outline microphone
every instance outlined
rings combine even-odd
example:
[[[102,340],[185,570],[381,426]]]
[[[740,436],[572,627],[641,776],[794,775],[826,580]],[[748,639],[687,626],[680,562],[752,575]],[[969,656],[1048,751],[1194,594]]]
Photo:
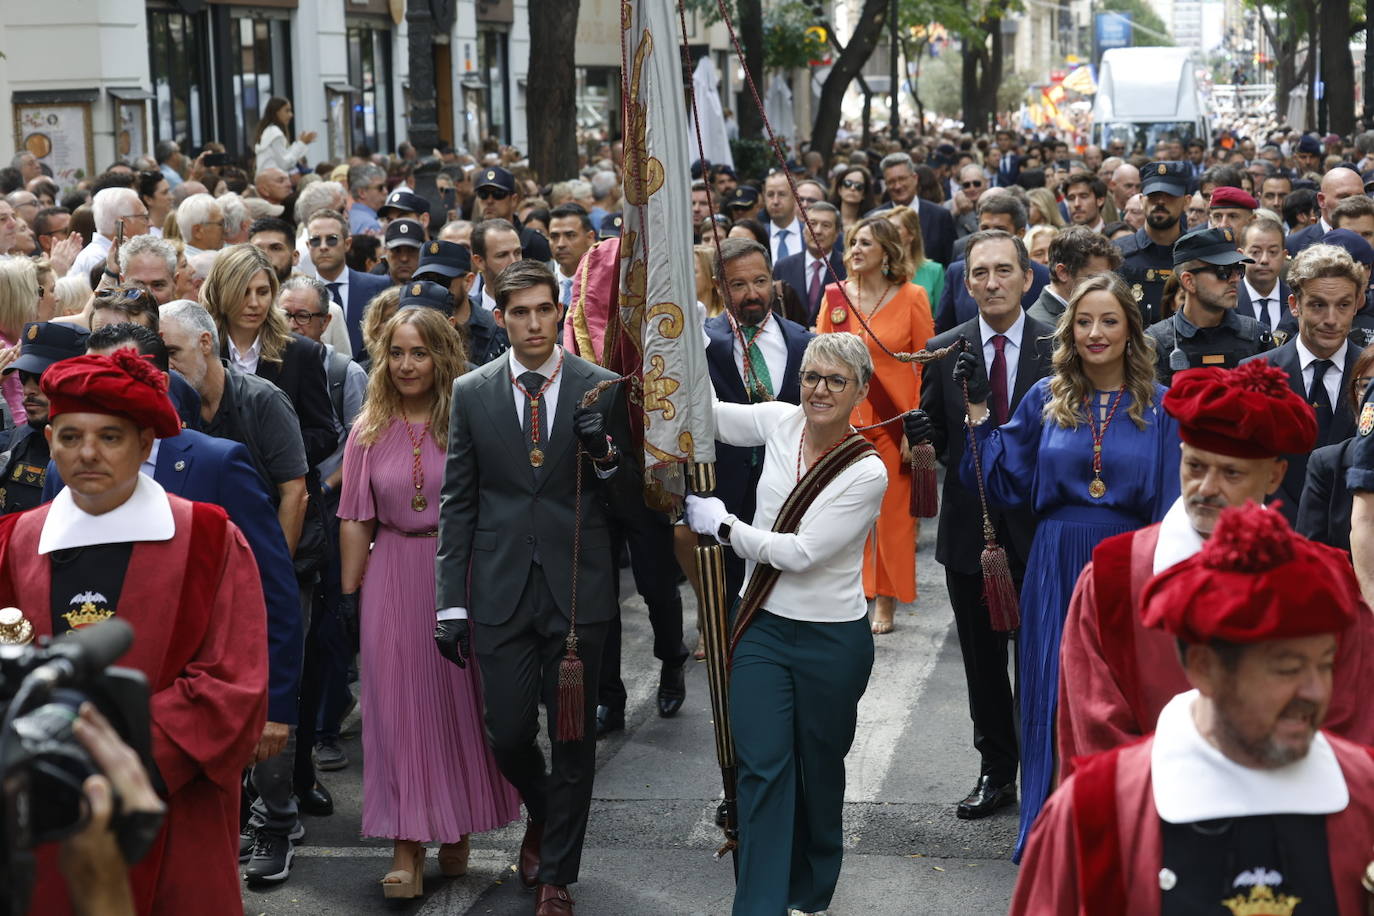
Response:
[[[50,660],[34,670],[28,677],[46,682],[51,688],[88,679],[99,673],[119,659],[131,646],[134,634],[131,626],[121,618],[112,618],[71,632],[53,642],[49,647]]]

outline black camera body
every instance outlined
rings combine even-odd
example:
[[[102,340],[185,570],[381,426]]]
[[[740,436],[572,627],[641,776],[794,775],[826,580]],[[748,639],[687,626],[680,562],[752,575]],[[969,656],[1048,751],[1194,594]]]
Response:
[[[151,748],[148,681],[136,670],[106,666],[125,651],[132,639],[132,630],[124,621],[110,620],[37,645],[0,645],[0,864],[7,879],[8,912],[25,913],[34,877],[34,849],[42,844],[59,841],[83,829],[89,816],[82,786],[87,778],[101,771],[71,731],[82,703],[91,702],[136,753],[159,789]],[[161,827],[161,818],[124,812],[117,794],[111,827],[127,863],[136,862],[147,852]]]

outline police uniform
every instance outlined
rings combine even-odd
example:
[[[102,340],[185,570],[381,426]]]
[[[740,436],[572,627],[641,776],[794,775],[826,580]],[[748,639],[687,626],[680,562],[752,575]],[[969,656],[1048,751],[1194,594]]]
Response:
[[[1205,367],[1234,368],[1242,359],[1273,348],[1273,339],[1257,319],[1239,315],[1233,308],[1227,309],[1221,322],[1216,327],[1199,327],[1189,320],[1181,307],[1174,315],[1150,326],[1146,332],[1155,342],[1158,380],[1167,387],[1171,382],[1173,373],[1184,369]],[[1191,261],[1200,260],[1219,266],[1253,262],[1237,251],[1234,233],[1228,228],[1198,230],[1182,236],[1174,246],[1173,264],[1177,267]]]
[[[1161,318],[1161,304],[1165,283],[1173,275],[1173,246],[1157,244],[1150,237],[1146,228],[1142,227],[1133,234],[1115,242],[1124,257],[1118,273],[1124,280],[1142,311],[1142,318],[1148,326]],[[1142,194],[1165,192],[1175,196],[1186,196],[1188,185],[1188,171],[1185,163],[1173,161],[1150,162],[1142,170]],[[1180,227],[1184,220],[1180,216]]]
[[[524,258],[545,262],[552,260],[552,254],[547,238],[536,230],[524,227],[513,213],[509,220],[517,228]],[[502,190],[511,195],[516,195],[515,180],[511,172],[498,166],[488,166],[481,170],[474,185],[474,193],[485,187]]]
[[[0,476],[0,514],[25,511],[40,506],[50,454],[48,441],[42,430],[47,421],[35,427],[16,417],[17,425],[10,443],[8,459]],[[70,324],[36,322],[27,324],[22,335],[21,355],[5,370],[5,374],[16,371],[41,376],[46,369],[58,361],[84,354],[87,330]]]

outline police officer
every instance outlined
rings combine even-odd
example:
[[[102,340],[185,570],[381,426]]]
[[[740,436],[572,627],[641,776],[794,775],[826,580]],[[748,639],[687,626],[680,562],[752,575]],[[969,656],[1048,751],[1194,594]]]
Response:
[[[404,217],[392,220],[388,223],[385,234],[384,246],[386,250],[386,258],[377,271],[388,275],[393,284],[403,284],[410,280],[416,269],[421,250],[426,242],[426,230],[420,222],[412,218]]]
[[[1115,242],[1122,252],[1123,260],[1119,271],[1142,310],[1142,316],[1147,326],[1161,319],[1160,305],[1165,284],[1174,271],[1173,246],[1183,233],[1185,226],[1183,215],[1188,198],[1189,169],[1186,163],[1174,161],[1155,161],[1141,168],[1142,179],[1141,192],[1145,199],[1146,224],[1132,235],[1120,239]]]
[[[523,227],[516,213],[521,198],[512,172],[498,166],[486,166],[476,173],[474,188],[481,205],[483,220],[498,218],[507,220],[515,226],[519,235],[524,258],[545,262],[552,261],[552,254],[547,238],[535,229]]]
[[[429,202],[419,195],[405,189],[398,189],[391,192],[377,213],[379,221],[388,226],[390,221],[402,217],[415,220],[427,229],[431,222]]]
[[[9,445],[9,458],[0,477],[0,515],[36,508],[40,503],[50,456],[48,441],[42,431],[47,424],[49,413],[48,401],[38,384],[44,371],[56,362],[85,353],[86,330],[69,323],[29,323],[24,329],[20,356],[5,370],[5,374],[17,371],[24,388],[24,405],[27,422],[15,427]]]
[[[1258,320],[1238,314],[1235,310],[1242,264],[1254,263],[1238,250],[1236,234],[1229,228],[1204,228],[1186,234],[1178,240],[1173,249],[1173,267],[1179,274],[1179,289],[1183,304],[1173,315],[1150,326],[1146,332],[1155,342],[1158,380],[1167,387],[1174,372],[1190,368],[1207,367],[1233,368],[1243,359],[1272,348],[1272,339]]]
[[[724,198],[722,208],[731,219],[736,222],[745,219],[757,219],[762,202],[758,189],[748,185],[740,185]]]
[[[491,312],[469,296],[474,277],[469,249],[457,243],[435,240],[425,243],[421,250],[419,262],[409,283],[403,289],[401,307],[405,307],[409,290],[416,287],[416,281],[432,281],[420,285],[426,287],[436,284],[448,291],[452,297],[447,313],[455,327],[463,334],[470,361],[478,367],[508,349],[509,341],[505,331],[497,324]],[[428,294],[422,291],[412,295],[423,297]]]

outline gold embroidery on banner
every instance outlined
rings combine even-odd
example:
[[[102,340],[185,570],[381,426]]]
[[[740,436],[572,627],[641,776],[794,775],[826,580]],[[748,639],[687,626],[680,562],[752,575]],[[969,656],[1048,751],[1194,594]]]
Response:
[[[655,354],[650,358],[649,365],[644,371],[643,386],[644,411],[646,415],[652,412],[661,412],[663,420],[673,420],[677,413],[676,407],[670,397],[680,386],[680,382],[669,376],[664,375],[666,364],[663,356]]]
[[[648,155],[646,134],[647,122],[645,105],[640,101],[642,73],[645,60],[654,50],[654,40],[646,28],[635,52],[629,91],[631,101],[627,107],[624,152],[624,197],[627,203],[634,206],[646,206],[649,198],[663,186],[665,177],[663,165],[657,158]]]

